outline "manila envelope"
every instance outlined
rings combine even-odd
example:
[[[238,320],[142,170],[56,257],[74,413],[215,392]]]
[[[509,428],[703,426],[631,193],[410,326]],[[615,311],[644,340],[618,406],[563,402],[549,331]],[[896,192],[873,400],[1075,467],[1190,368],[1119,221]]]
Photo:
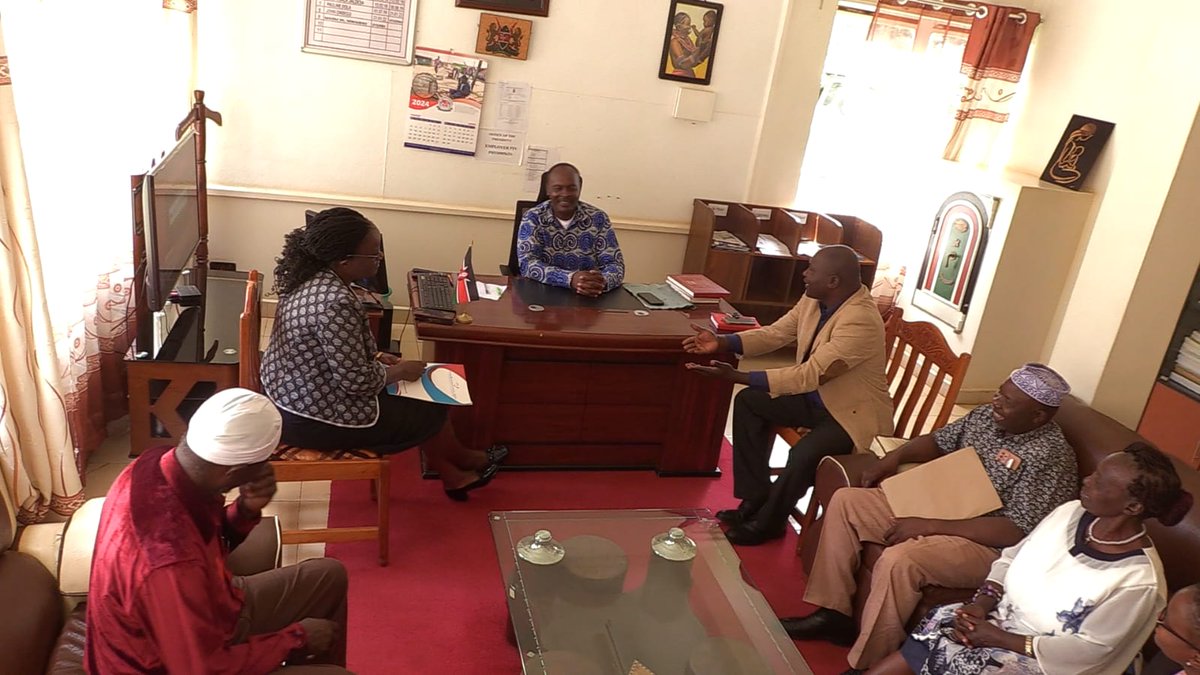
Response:
[[[975,450],[969,447],[961,449],[888,478],[880,485],[896,518],[911,517],[951,520],[963,520],[981,516],[1001,508],[1002,504]]]

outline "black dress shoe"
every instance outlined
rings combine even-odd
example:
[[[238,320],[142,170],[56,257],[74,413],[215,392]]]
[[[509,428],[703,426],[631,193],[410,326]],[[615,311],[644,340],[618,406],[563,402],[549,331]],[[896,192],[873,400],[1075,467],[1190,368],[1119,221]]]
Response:
[[[731,526],[736,526],[750,520],[760,507],[759,503],[746,500],[742,500],[735,509],[730,509],[720,510],[715,514],[717,519],[724,524]]]
[[[447,497],[455,501],[465,502],[468,498],[468,493],[473,490],[486,486],[495,476],[499,468],[497,464],[491,464],[478,473],[479,478],[465,486],[457,488],[445,488],[444,491]]]
[[[509,450],[505,445],[496,444],[488,448],[485,452],[489,464],[494,465],[499,465],[506,459],[509,454]]]
[[[833,610],[822,608],[807,616],[783,618],[780,621],[788,635],[794,639],[809,640],[824,640],[839,646],[848,647],[854,644],[858,634],[857,625],[852,618]]]
[[[732,528],[725,533],[727,540],[734,545],[745,546],[752,546],[759,545],[768,541],[783,537],[786,529],[786,525],[775,528],[767,528],[754,521],[749,521]]]

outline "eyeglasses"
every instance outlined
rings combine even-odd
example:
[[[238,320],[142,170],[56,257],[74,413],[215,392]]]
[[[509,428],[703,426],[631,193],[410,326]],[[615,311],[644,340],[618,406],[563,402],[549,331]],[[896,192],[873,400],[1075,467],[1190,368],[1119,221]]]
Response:
[[[1161,628],[1182,642],[1194,651],[1200,652],[1200,648],[1189,641],[1173,629],[1167,625],[1166,620],[1167,609],[1165,607],[1159,614],[1157,621],[1157,626]]]
[[[361,257],[373,259],[378,261],[382,261],[384,254],[382,252],[374,254],[348,254],[346,258]]]

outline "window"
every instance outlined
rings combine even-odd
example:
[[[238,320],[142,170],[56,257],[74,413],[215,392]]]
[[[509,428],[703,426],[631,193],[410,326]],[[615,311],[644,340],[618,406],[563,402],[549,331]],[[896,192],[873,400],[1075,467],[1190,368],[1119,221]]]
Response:
[[[941,157],[953,127],[960,65],[970,23],[967,17],[948,19],[945,13],[908,9],[872,22],[872,12],[842,8],[836,15],[825,64],[821,93],[813,119],[794,205],[801,209],[855,215],[876,225],[885,233],[882,259],[908,265],[919,264],[937,207],[945,195],[963,187],[954,181],[964,168]]]

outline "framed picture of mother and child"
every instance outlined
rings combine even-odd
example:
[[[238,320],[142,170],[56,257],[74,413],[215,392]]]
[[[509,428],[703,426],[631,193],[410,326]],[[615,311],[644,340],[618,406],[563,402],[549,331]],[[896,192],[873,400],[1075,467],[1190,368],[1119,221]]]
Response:
[[[659,78],[705,85],[710,84],[723,8],[720,4],[698,0],[673,0],[670,7],[659,73]]]

